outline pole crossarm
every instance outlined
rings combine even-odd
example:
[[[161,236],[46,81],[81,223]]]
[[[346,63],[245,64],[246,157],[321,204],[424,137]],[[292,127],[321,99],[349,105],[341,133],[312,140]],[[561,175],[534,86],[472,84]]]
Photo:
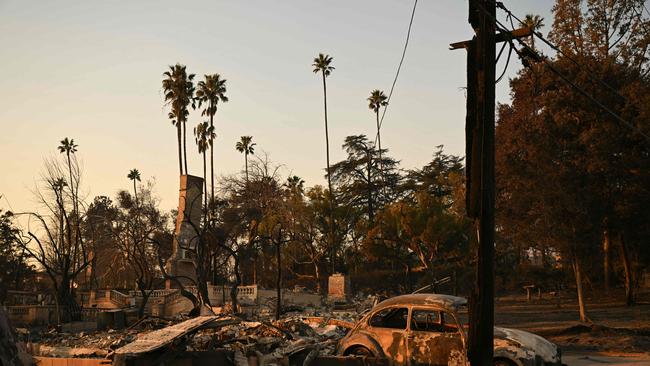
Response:
[[[519,28],[512,31],[502,32],[498,33],[495,37],[495,42],[497,43],[506,42],[516,38],[520,38],[529,37],[534,34],[532,28],[528,27],[522,27],[524,28]],[[468,49],[469,45],[473,40],[466,40],[464,41],[457,42],[449,44],[449,50],[464,49]]]

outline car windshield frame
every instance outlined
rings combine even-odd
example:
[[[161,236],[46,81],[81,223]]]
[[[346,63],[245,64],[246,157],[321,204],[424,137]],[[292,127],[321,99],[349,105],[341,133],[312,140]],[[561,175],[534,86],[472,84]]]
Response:
[[[366,320],[366,325],[371,328],[378,329],[386,329],[398,331],[406,331],[409,329],[409,325],[411,314],[411,306],[403,304],[399,305],[394,305],[375,310],[369,314]],[[398,310],[399,309],[404,309],[407,311],[405,323],[406,323],[403,328],[389,327],[380,326],[374,325],[371,322],[374,317],[384,311]]]

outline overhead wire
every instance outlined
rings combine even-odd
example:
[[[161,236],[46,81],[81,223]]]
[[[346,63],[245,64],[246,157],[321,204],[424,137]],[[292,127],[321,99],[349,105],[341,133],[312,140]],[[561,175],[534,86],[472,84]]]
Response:
[[[393,80],[389,94],[385,105],[382,114],[379,124],[377,133],[375,137],[375,145],[379,136],[379,132],[382,126],[384,118],[394,90],[397,80],[399,76],[409,42],[413,22],[418,0],[415,0],[413,6],[408,28],[406,38],[401,57],[395,76]]]
[[[502,72],[499,77],[495,80],[495,84],[498,84],[502,79],[505,75],[508,68],[510,62],[511,56],[514,46],[511,41],[507,41],[509,42],[504,42],[504,46],[505,48],[506,43],[510,46],[509,49],[507,58],[506,63]],[[494,62],[498,62],[499,58],[496,58],[498,59]],[[502,49],[503,51],[503,46]]]
[[[510,38],[515,40],[530,53],[540,60],[555,74],[577,91],[627,127],[636,132],[650,142],[650,137],[633,124],[620,116],[572,81],[551,64],[546,57],[539,56],[538,53],[525,43],[518,38],[514,37]],[[495,17],[490,14],[482,5],[478,4],[482,11],[490,17],[500,29],[500,31],[510,34],[510,31]],[[515,46],[515,51],[524,61],[527,57],[521,54],[519,50]],[[517,17],[513,15],[514,18],[521,22]],[[579,63],[578,67],[582,67]],[[552,45],[552,48],[557,46]],[[500,2],[496,4],[499,6]],[[500,5],[505,8],[502,4]]]
[[[531,29],[534,35],[548,46],[580,68],[586,69],[588,72],[588,77],[594,81],[600,84],[621,99],[623,100],[627,99],[621,95],[618,91],[602,80],[591,75],[595,74],[594,70],[587,66],[581,65],[577,60],[560,49],[559,47],[548,40],[539,32],[534,29]],[[503,10],[508,16],[513,18],[521,24],[525,24],[522,20],[510,11],[503,3],[497,1],[496,4],[497,8]],[[502,28],[505,28],[502,23]]]

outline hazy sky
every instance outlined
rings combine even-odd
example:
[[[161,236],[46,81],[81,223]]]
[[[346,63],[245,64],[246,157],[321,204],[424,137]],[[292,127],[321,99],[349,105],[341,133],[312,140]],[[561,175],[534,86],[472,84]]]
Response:
[[[0,208],[21,211],[36,207],[32,191],[43,169],[43,158],[58,155],[57,146],[63,137],[74,138],[84,167],[84,191],[90,200],[98,194],[114,197],[119,189],[132,187],[126,176],[131,168],[138,168],[144,180],[156,178],[156,189],[165,211],[177,205],[178,173],[176,133],[162,104],[161,75],[169,64],[182,63],[200,79],[206,73],[219,73],[227,79],[229,102],[220,106],[216,116],[215,169],[218,175],[228,175],[243,169],[243,156],[233,148],[240,135],[253,135],[257,152],[266,151],[274,162],[286,165],[286,172],[303,177],[307,185],[324,184],[325,157],[321,78],[312,73],[311,61],[320,51],[332,55],[336,69],[328,79],[331,161],[336,162],[345,157],[340,147],[345,136],[362,133],[374,137],[374,117],[365,100],[374,88],[389,91],[401,54],[413,2],[409,0],[263,1],[118,1],[0,0],[0,157]],[[464,155],[464,115],[465,51],[448,51],[448,43],[469,38],[473,34],[467,22],[467,2],[456,0],[419,0],[409,47],[382,129],[382,145],[407,168],[420,167],[430,160],[435,146],[443,144],[447,153]],[[549,30],[552,0],[511,0],[505,4],[518,14],[534,13],[542,15]],[[202,163],[190,131],[201,119],[199,112],[192,112],[188,122],[188,161],[190,174],[202,175]],[[508,101],[507,82],[498,86],[497,100]],[[521,67],[514,55],[508,75]]]

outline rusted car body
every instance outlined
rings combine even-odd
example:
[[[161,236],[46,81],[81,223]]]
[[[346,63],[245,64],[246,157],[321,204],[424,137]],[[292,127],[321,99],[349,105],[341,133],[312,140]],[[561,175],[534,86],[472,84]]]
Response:
[[[459,318],[459,311],[468,302],[463,298],[448,295],[432,294],[411,294],[394,297],[379,303],[360,320],[338,344],[337,355],[363,355],[389,358],[397,365],[413,366],[420,365],[468,365],[467,356],[467,335]],[[495,327],[494,353],[495,365],[526,366],[541,366],[562,365],[560,351],[554,344],[534,334],[518,330]]]

